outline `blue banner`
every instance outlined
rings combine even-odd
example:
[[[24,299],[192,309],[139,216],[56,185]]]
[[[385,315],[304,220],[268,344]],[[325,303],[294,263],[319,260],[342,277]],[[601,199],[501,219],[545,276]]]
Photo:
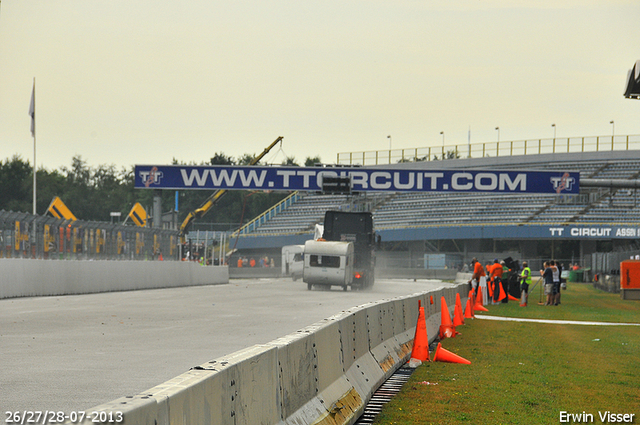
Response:
[[[350,177],[352,191],[391,192],[466,192],[575,194],[579,193],[579,172],[461,170],[434,170],[322,167],[234,166],[167,166],[135,165],[135,187],[142,189],[173,189],[177,190],[194,189],[214,190],[219,189],[235,190],[322,191],[322,179],[327,176],[338,177]]]

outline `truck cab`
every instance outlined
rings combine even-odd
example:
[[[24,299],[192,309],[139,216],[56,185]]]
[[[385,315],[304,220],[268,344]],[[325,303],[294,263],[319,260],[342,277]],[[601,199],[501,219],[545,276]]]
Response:
[[[373,286],[375,279],[375,263],[376,259],[375,255],[376,237],[373,227],[373,218],[371,212],[355,212],[327,211],[324,220],[324,230],[323,237],[326,241],[347,242],[352,242],[354,247],[353,278],[352,289],[367,289]]]

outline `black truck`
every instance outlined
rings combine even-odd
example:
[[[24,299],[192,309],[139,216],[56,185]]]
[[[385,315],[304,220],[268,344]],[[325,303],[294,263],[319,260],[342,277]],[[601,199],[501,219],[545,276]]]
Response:
[[[353,242],[355,255],[353,280],[351,285],[352,289],[365,289],[370,288],[374,285],[375,277],[374,269],[376,260],[375,258],[376,236],[373,227],[373,220],[371,212],[355,212],[327,211],[324,220],[324,228],[323,239],[330,241],[342,241]]]

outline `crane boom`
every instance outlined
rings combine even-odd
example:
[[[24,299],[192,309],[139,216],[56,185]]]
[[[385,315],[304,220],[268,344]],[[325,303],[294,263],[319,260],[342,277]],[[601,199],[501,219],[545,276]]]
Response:
[[[188,214],[179,229],[179,235],[182,243],[185,243],[185,237],[193,221],[202,217],[219,201],[228,190],[226,189],[218,189],[198,208]],[[269,145],[264,151],[252,159],[248,165],[255,165],[277,144],[282,141],[283,137],[281,136]]]

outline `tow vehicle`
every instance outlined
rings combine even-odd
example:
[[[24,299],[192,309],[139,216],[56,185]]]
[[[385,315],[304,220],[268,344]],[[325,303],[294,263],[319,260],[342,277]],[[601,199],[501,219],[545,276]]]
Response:
[[[374,285],[375,277],[375,257],[376,237],[373,227],[373,220],[371,212],[355,212],[327,211],[325,214],[323,240],[330,242],[351,242],[353,246],[353,270],[344,270],[353,273],[352,279],[348,284],[353,289],[368,289]],[[308,257],[315,253],[305,245],[305,267],[307,267]],[[319,247],[323,243],[320,239],[312,247]],[[302,279],[310,285],[305,274]],[[346,291],[346,283],[343,287]],[[348,282],[348,278],[343,282]]]

